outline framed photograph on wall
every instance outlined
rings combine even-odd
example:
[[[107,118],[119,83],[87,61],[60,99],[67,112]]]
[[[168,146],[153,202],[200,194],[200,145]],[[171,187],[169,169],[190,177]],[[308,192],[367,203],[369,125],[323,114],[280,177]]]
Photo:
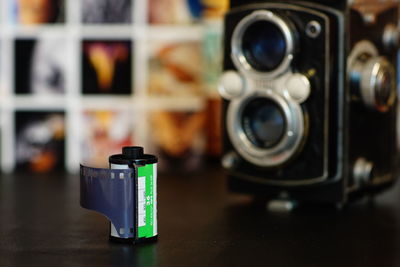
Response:
[[[133,0],[80,0],[81,6],[81,13],[82,23],[87,24],[128,24],[132,22],[133,4]]]
[[[206,144],[205,131],[206,119],[206,115],[204,111],[173,111],[160,110],[150,112],[148,118],[150,133],[150,144],[149,150],[160,157],[159,164],[161,170],[174,170],[174,168],[182,170],[189,170],[197,168],[201,166]]]
[[[201,0],[148,0],[148,19],[149,23],[154,24],[188,24],[193,23],[199,21],[202,15],[203,11],[203,5]]]
[[[44,24],[65,23],[65,0],[10,0],[10,18],[15,24],[26,25]]]
[[[65,170],[65,119],[64,112],[60,111],[16,111],[15,116],[15,153],[16,171],[21,171],[37,173],[45,173]]]
[[[132,93],[132,42],[129,40],[84,40],[81,47],[82,51],[81,57],[82,71],[82,93],[99,95],[103,94],[124,95],[128,95]]]
[[[49,38],[29,39],[19,39],[15,40],[14,59],[15,65],[14,76],[15,94],[61,94],[65,93],[66,83],[66,71],[68,60],[68,49],[66,40],[63,38],[58,38],[53,37]]]
[[[121,147],[126,146],[131,146],[135,144],[134,132],[135,118],[132,110],[85,110],[82,114],[83,127],[80,134],[82,139],[81,144],[82,158],[82,162],[87,165],[101,167],[108,167],[108,157],[113,154],[117,154],[121,152]]]
[[[202,49],[201,42],[195,41],[184,41],[180,42],[166,41],[161,41],[157,40],[149,44],[150,51],[149,56],[148,94],[151,96],[167,96],[171,97],[188,96],[200,96],[204,94],[203,81],[203,68]]]

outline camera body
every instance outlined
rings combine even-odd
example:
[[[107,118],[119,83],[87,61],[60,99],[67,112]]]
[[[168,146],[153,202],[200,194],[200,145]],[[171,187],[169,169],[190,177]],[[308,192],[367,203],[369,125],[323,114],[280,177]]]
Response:
[[[264,1],[233,1],[230,10],[225,17],[224,70],[218,90],[223,98],[223,153],[222,164],[228,171],[230,188],[235,191],[252,193],[274,199],[287,199],[305,203],[310,202],[345,204],[350,198],[378,192],[392,185],[397,175],[396,95],[397,76],[398,18],[399,6],[397,1],[360,0]]]

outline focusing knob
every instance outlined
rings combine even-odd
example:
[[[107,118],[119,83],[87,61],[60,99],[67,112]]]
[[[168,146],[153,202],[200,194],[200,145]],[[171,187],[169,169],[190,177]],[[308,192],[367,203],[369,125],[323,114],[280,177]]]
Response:
[[[386,112],[393,104],[396,98],[396,78],[394,69],[392,65],[385,57],[379,56],[378,51],[372,43],[368,41],[361,41],[356,44],[351,53],[348,60],[349,77],[351,86],[354,94],[359,97],[366,107],[382,112]]]
[[[236,97],[240,96],[243,93],[244,89],[244,82],[241,76],[235,71],[227,71],[222,74],[220,81],[218,89],[220,95],[224,98],[229,100]]]
[[[394,70],[391,64],[383,57],[372,57],[365,63],[362,69],[361,74],[361,78],[360,91],[362,99],[365,105],[369,107],[377,110],[381,112],[387,111],[394,102],[395,98],[395,75]]]

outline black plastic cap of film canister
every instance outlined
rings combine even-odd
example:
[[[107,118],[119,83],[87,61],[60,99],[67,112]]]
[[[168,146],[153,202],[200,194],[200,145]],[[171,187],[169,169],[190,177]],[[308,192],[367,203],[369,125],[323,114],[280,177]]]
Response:
[[[137,146],[127,146],[122,148],[122,153],[126,158],[131,159],[138,159],[143,158],[144,152],[144,151],[143,147]]]
[[[118,154],[112,155],[109,158],[109,163],[112,164],[119,164],[128,165],[132,164],[143,165],[157,163],[158,161],[157,157],[153,155],[148,154],[144,154],[144,150],[143,147],[137,146],[127,146],[122,148],[122,154]]]

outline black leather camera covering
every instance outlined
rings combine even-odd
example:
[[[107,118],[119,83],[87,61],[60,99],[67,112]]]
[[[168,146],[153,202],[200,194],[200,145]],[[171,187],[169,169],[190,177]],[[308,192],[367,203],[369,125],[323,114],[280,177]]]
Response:
[[[392,178],[397,172],[397,160],[396,123],[396,119],[397,107],[396,103],[385,113],[379,112],[366,108],[354,91],[351,91],[349,110],[348,132],[349,136],[349,154],[350,168],[354,164],[357,159],[362,156],[374,162],[373,175],[379,177],[387,176]],[[397,50],[393,49],[389,51],[383,47],[382,36],[382,30],[384,26],[390,23],[397,22],[397,9],[390,9],[379,14],[376,18],[375,24],[366,25],[358,12],[352,10],[350,16],[351,20],[350,25],[349,43],[350,49],[358,42],[362,40],[370,40],[377,48],[380,55],[385,57],[396,69],[397,65]]]

